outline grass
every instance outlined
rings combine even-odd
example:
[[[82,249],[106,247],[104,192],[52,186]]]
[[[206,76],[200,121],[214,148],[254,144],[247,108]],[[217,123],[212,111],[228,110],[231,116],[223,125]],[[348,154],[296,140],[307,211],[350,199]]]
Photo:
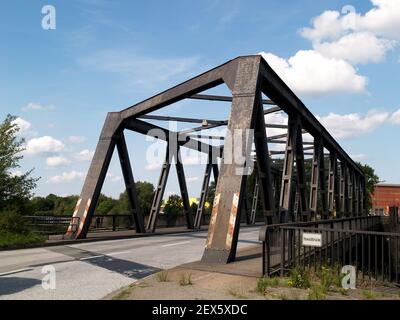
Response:
[[[364,290],[362,291],[362,295],[365,299],[369,300],[373,300],[377,298],[376,292],[375,294],[372,290]]]
[[[15,248],[26,247],[31,245],[35,245],[44,243],[45,239],[45,237],[41,235],[34,233],[30,232],[22,234],[16,234],[8,232],[0,231],[0,248],[3,249],[10,249]]]
[[[193,285],[192,279],[191,278],[191,274],[181,274],[181,276],[179,282],[180,286],[188,286]]]
[[[322,285],[312,285],[310,291],[308,295],[308,299],[311,300],[325,300],[326,298],[327,291],[325,287]]]
[[[268,287],[275,287],[279,286],[279,279],[277,278],[271,278],[263,277],[258,280],[256,288],[256,292],[263,295],[265,294]]]
[[[290,273],[290,278],[288,282],[288,285],[295,288],[303,289],[307,289],[311,287],[311,283],[310,274],[306,269],[297,267],[297,268],[292,269]]]
[[[168,273],[168,271],[162,271],[158,273],[157,272],[156,278],[158,282],[169,282]]]
[[[134,289],[134,286],[130,286],[126,288],[122,290],[122,291],[112,298],[112,300],[125,300],[130,297],[131,294]]]
[[[291,300],[287,295],[283,294],[273,294],[271,295],[272,299],[277,300]]]
[[[244,292],[244,291],[238,288],[229,288],[227,291],[228,294],[238,299],[248,299],[248,297]]]

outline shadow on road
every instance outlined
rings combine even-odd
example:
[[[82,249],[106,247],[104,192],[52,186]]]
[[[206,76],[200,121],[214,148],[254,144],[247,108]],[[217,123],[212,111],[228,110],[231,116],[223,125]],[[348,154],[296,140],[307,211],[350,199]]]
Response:
[[[91,264],[123,275],[127,277],[137,279],[141,279],[158,272],[162,270],[161,269],[146,265],[134,262],[118,259],[113,257],[105,256],[88,260],[84,261]]]
[[[41,280],[28,278],[10,277],[0,277],[0,297],[3,295],[7,295],[16,293],[41,284],[42,282]]]
[[[161,271],[161,269],[154,267],[130,261],[124,260],[109,256],[105,255],[99,257],[95,257],[100,254],[99,253],[81,249],[67,246],[55,248],[50,248],[47,250],[70,256],[76,260],[109,270],[118,273],[127,277],[137,279],[141,279],[157,272]]]

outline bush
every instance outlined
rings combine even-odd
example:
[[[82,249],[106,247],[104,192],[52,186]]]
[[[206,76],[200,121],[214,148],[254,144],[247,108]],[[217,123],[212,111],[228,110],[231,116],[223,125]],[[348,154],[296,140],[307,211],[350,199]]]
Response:
[[[34,245],[43,243],[46,239],[44,237],[38,234],[30,233],[29,232],[25,234],[19,234],[9,233],[11,232],[0,231],[0,248],[4,249],[6,248],[8,249],[25,247],[30,245]]]
[[[0,231],[15,234],[25,234],[29,233],[29,231],[26,219],[21,215],[14,211],[8,211],[10,212],[5,212],[0,214]]]
[[[311,287],[311,282],[309,272],[302,268],[298,267],[290,271],[290,278],[288,282],[288,285],[292,287],[303,289],[307,289]]]

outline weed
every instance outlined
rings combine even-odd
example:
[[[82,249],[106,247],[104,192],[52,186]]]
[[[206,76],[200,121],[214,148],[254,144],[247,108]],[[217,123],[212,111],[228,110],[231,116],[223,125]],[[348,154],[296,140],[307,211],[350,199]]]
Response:
[[[291,270],[290,274],[290,278],[288,282],[289,286],[302,289],[306,289],[311,287],[311,283],[310,276],[309,272],[307,271],[303,268],[296,267],[296,268]]]
[[[257,283],[256,292],[260,294],[265,294],[267,288],[270,287],[275,287],[279,286],[280,283],[278,278],[272,278],[262,277],[264,278],[260,278]]]
[[[156,277],[158,282],[167,282],[169,281],[168,276],[168,271],[162,271],[158,273],[157,273]]]
[[[371,290],[363,290],[362,293],[362,295],[365,299],[370,300],[374,300],[376,298],[376,294]]]
[[[316,285],[312,286],[309,294],[308,297],[309,300],[325,300],[326,298],[326,291],[324,287],[320,285]]]
[[[193,283],[191,277],[193,275],[189,274],[181,274],[180,281],[179,279],[179,284],[182,286],[186,286],[193,285]]]
[[[243,290],[236,288],[229,288],[227,292],[227,293],[236,298],[241,299],[248,299],[248,298],[243,291]]]
[[[127,300],[131,294],[134,289],[134,287],[132,286],[130,286],[124,289],[112,298],[112,300]]]

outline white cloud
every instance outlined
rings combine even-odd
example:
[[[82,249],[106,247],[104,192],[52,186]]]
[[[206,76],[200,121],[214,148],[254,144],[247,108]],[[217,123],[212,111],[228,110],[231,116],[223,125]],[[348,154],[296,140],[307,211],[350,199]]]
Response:
[[[48,182],[55,183],[66,183],[70,182],[84,178],[85,174],[82,172],[74,171],[70,171],[72,172],[64,172],[60,175],[58,175],[51,177],[48,181]]]
[[[75,158],[80,161],[91,161],[94,155],[94,151],[91,151],[87,149],[85,149],[75,155]]]
[[[311,41],[315,50],[328,57],[333,57],[343,59],[355,63],[376,63],[383,60],[387,52],[397,44],[396,40],[400,40],[400,34],[398,31],[400,28],[400,1],[396,0],[372,0],[373,8],[364,15],[357,13],[354,7],[348,7],[349,11],[342,14],[337,11],[326,11],[313,19],[311,28],[303,28],[300,32],[303,37]]]
[[[68,139],[68,141],[74,144],[80,144],[85,142],[86,140],[86,138],[82,136],[70,136]]]
[[[400,109],[398,110],[392,114],[390,118],[390,122],[394,123],[395,124],[400,124]]]
[[[294,92],[312,96],[319,96],[328,94],[343,93],[359,93],[364,91],[366,86],[367,80],[366,78],[357,74],[357,72],[351,64],[343,60],[332,58],[328,58],[313,50],[301,50],[287,60],[279,57],[270,53],[260,53],[275,71],[288,85]]]
[[[199,177],[190,177],[186,179],[187,183],[191,183],[199,181]]]
[[[31,123],[19,117],[18,117],[11,123],[17,125],[19,128],[19,134],[23,134],[29,131],[32,127]]]
[[[355,25],[357,29],[368,30],[383,36],[391,38],[400,40],[400,1],[396,0],[372,0],[374,7],[364,15],[356,15],[356,23]]]
[[[77,62],[84,66],[107,72],[118,74],[123,76],[133,85],[150,86],[170,79],[180,75],[186,75],[191,72],[198,62],[198,58],[194,57],[169,59],[165,58],[155,58],[139,56],[133,53],[123,50],[104,50],[81,59]]]
[[[56,156],[52,157],[48,157],[46,160],[46,165],[50,167],[56,167],[63,166],[67,165],[71,163],[71,161],[64,157],[60,156]]]
[[[381,37],[400,40],[400,35],[398,31],[400,28],[400,2],[397,0],[371,0],[373,7],[363,15],[351,10],[342,14],[337,11],[325,11],[320,15],[312,19],[312,28],[302,28],[301,35],[312,42],[316,42],[324,40],[336,40],[348,33],[353,32],[360,32],[367,31]]]
[[[332,113],[326,116],[317,118],[325,127],[332,135],[335,139],[344,139],[357,137],[371,132],[381,125],[387,121],[389,114],[386,112],[381,112],[374,110],[370,110],[365,116],[355,113],[343,115]]]
[[[27,142],[26,146],[26,150],[25,152],[30,155],[34,155],[42,153],[51,153],[63,151],[65,149],[65,145],[60,141],[49,136],[42,136],[44,137],[36,138],[32,139]]]
[[[152,163],[148,164],[145,168],[145,170],[150,171],[157,171],[161,169],[162,165],[161,163]]]
[[[16,171],[13,171],[10,173],[12,177],[19,177],[23,175],[24,174],[23,172],[19,170],[14,170]]]
[[[303,37],[313,42],[321,41],[325,39],[330,40],[334,40],[338,38],[343,34],[344,30],[343,22],[340,20],[341,14],[337,11],[327,10],[320,15],[312,19],[313,28],[303,28],[300,32]]]
[[[55,106],[53,105],[48,105],[46,106],[39,103],[30,102],[25,106],[21,110],[26,112],[29,111],[37,111],[50,110],[55,109]]]
[[[112,182],[118,182],[122,180],[122,177],[114,174],[112,173],[107,173],[107,175],[106,176],[111,179]]]
[[[364,154],[351,154],[350,157],[351,158],[356,161],[359,161],[364,160],[368,157]]]
[[[371,33],[367,32],[361,32],[359,33],[352,33],[344,36],[338,40],[333,42],[318,42],[313,45],[314,49],[326,57],[331,58],[343,59],[356,64],[376,63],[382,61],[385,57],[387,51],[393,48],[395,44],[394,42],[386,39],[380,39]]]

